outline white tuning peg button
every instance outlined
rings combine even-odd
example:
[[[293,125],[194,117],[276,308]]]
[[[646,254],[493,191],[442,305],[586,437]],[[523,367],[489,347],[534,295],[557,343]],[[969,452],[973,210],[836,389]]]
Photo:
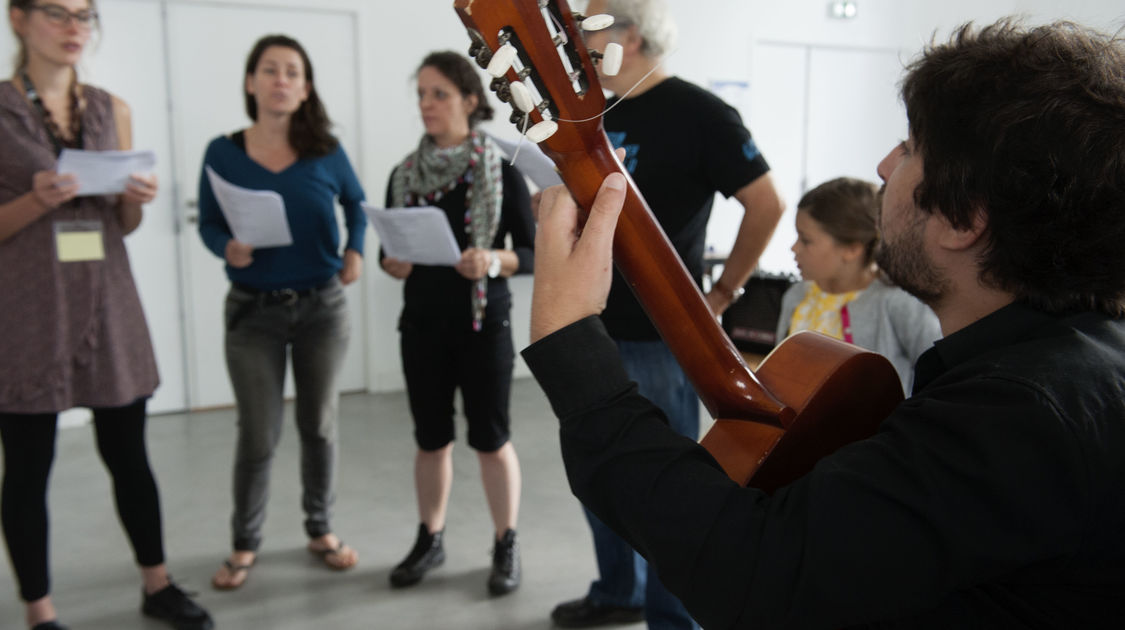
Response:
[[[583,30],[590,31],[596,31],[605,29],[613,25],[614,21],[614,17],[607,14],[596,14],[598,15],[589,16],[582,21],[581,26]]]
[[[530,112],[534,107],[533,99],[529,90],[522,81],[514,81],[509,86],[513,104],[524,113]]]
[[[496,79],[504,75],[512,65],[517,56],[517,50],[510,44],[503,44],[494,54],[487,67],[488,73]]]
[[[555,121],[549,120],[544,120],[527,129],[526,136],[532,143],[539,143],[551,137],[558,130],[558,125]]]
[[[621,68],[623,57],[623,49],[621,45],[616,43],[608,43],[605,48],[601,62],[601,70],[604,75],[609,76],[616,76],[619,72]]]

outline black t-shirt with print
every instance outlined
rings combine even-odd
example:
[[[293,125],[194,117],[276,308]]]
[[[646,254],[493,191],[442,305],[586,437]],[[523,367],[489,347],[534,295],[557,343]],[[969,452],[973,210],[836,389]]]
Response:
[[[640,95],[620,102],[605,115],[604,126],[612,145],[626,148],[625,166],[696,282],[701,285],[706,231],[716,191],[728,197],[767,172],[769,167],[736,110],[708,91],[672,76]],[[657,340],[659,336],[622,276],[615,270],[613,283],[602,319],[612,338],[624,340]]]

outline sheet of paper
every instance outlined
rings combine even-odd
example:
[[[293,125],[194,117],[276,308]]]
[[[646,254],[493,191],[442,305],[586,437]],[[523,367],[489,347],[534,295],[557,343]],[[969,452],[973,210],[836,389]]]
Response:
[[[78,196],[117,194],[124,192],[129,176],[134,173],[146,174],[154,170],[156,163],[155,153],[151,151],[87,151],[66,148],[62,150],[58,160],[56,169],[59,174],[74,174],[79,184]]]
[[[541,190],[551,186],[562,184],[562,180],[557,171],[554,162],[544,154],[538,145],[525,139],[522,144],[501,139],[495,136],[490,136],[510,160],[519,145],[519,152],[513,164],[522,174],[526,176]]]
[[[439,208],[428,206],[382,209],[364,203],[363,207],[372,225],[379,237],[384,251],[389,256],[417,264],[453,266],[461,259],[461,253],[444,212]]]
[[[237,186],[228,182],[216,173],[211,167],[207,165],[206,172],[213,191],[235,239],[258,248],[285,246],[292,244],[293,240],[287,219],[283,199],[279,193],[271,190],[253,190]]]

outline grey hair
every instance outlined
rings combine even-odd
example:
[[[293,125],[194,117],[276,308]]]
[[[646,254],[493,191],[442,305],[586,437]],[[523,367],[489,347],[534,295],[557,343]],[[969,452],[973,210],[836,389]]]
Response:
[[[675,47],[678,35],[678,29],[669,12],[666,2],[662,0],[608,0],[606,4],[608,13],[614,17],[617,25],[623,27],[636,26],[642,39],[642,52],[646,57],[661,57]]]

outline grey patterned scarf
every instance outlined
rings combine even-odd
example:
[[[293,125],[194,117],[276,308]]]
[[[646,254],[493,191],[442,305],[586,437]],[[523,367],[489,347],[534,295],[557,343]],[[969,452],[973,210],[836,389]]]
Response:
[[[501,150],[489,137],[474,130],[461,145],[440,149],[428,135],[424,135],[416,151],[408,155],[396,168],[392,181],[392,200],[398,205],[404,207],[434,204],[464,181],[468,183],[465,224],[470,246],[489,250],[497,232],[500,218],[503,191],[502,187]],[[487,276],[473,283],[471,297],[474,331],[481,330],[487,298]]]

